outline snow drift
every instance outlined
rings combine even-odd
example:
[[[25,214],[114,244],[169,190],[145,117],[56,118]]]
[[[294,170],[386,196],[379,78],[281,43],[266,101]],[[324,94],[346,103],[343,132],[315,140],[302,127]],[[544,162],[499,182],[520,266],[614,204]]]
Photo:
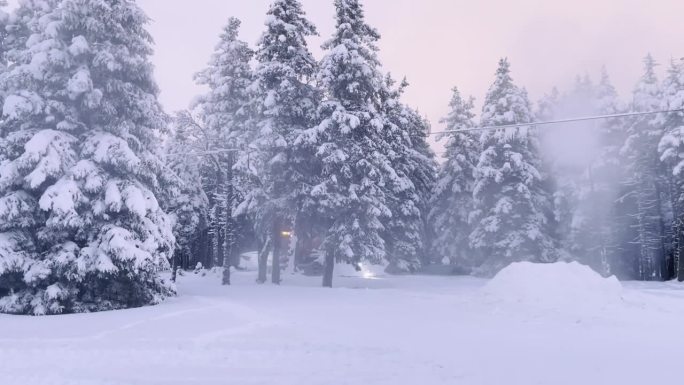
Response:
[[[489,301],[503,305],[508,304],[527,308],[534,307],[555,311],[584,314],[598,312],[608,307],[622,303],[622,286],[615,276],[604,278],[589,267],[576,262],[567,263],[541,264],[526,262],[512,264],[503,270],[484,287],[484,293]]]

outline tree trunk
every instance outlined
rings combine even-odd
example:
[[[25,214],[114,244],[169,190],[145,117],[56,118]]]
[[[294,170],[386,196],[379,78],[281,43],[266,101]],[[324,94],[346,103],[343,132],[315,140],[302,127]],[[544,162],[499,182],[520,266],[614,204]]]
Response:
[[[217,193],[215,199],[216,204],[215,233],[217,238],[216,243],[216,256],[215,265],[220,267],[224,266],[225,258],[226,236],[226,232],[228,224],[225,220],[224,209],[228,203],[227,201],[228,197],[226,196],[224,174],[222,169],[218,166],[216,173]]]
[[[302,262],[303,256],[303,249],[302,251],[304,241],[302,236],[300,234],[296,234],[294,249],[293,262],[292,260],[293,266],[293,271],[298,271],[298,269]]]
[[[675,236],[677,240],[676,245],[675,261],[676,265],[678,281],[684,282],[684,223],[684,219],[678,217],[674,220],[677,223]],[[680,212],[678,215],[682,215]]]
[[[225,204],[225,227],[224,231],[225,243],[225,247],[223,259],[223,277],[222,281],[223,285],[230,285],[230,270],[233,263],[233,254],[235,235],[234,222],[232,214],[233,200],[234,193],[233,190],[233,183],[232,168],[233,164],[231,155],[229,155],[229,163],[227,169],[228,174],[227,176]]]
[[[172,261],[171,265],[172,269],[171,282],[173,282],[175,283],[177,279],[178,259],[177,253],[174,252],[174,254],[172,257]]]
[[[267,239],[264,243],[258,257],[258,274],[257,283],[264,284],[267,280],[267,271],[268,255],[270,251],[271,245],[271,240]]]
[[[231,284],[231,273],[230,271],[231,267],[230,263],[225,263],[223,267],[222,284],[222,285],[226,286]]]
[[[215,248],[215,238],[216,234],[210,233],[209,233],[207,239],[208,237],[208,245],[207,249],[206,258],[204,262],[203,260],[203,266],[206,270],[207,269],[211,268],[214,260]]]
[[[271,237],[273,245],[272,262],[272,283],[280,285],[281,281],[280,274],[281,272],[280,261],[282,251],[281,249],[283,244],[282,240],[282,236],[280,226],[280,221],[276,219],[273,223],[272,233]]]
[[[198,261],[204,262],[207,258],[210,240],[208,234],[208,225],[204,216],[200,218],[200,232],[196,247],[197,253],[192,256],[192,259],[189,255],[187,261],[182,268],[189,269],[194,269]]]
[[[324,271],[323,280],[323,287],[332,288],[333,286],[333,277],[334,267],[335,261],[333,253],[330,251],[326,251]]]

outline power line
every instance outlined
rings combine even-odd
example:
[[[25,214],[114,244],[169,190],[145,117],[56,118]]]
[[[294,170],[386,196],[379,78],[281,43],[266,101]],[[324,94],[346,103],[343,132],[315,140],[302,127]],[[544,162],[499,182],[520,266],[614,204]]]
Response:
[[[632,117],[661,114],[679,112],[684,112],[684,109],[675,109],[673,110],[652,111],[646,112],[635,112],[616,114],[593,116],[556,120],[537,122],[523,123],[495,126],[488,126],[471,128],[459,130],[451,130],[429,133],[429,135],[434,135],[464,132],[485,131],[512,128],[516,128],[536,126],[550,125],[567,123],[589,121],[615,118]]]
[[[633,117],[671,113],[680,112],[684,112],[684,109],[669,110],[642,112],[635,112],[615,114],[582,117],[566,119],[536,122],[513,124],[507,125],[478,127],[460,130],[449,130],[429,133],[428,135],[436,135],[452,133],[484,131],[511,128],[516,128],[560,124],[587,121],[601,120],[614,118]],[[218,149],[208,151],[168,154],[165,156],[201,156],[214,155],[241,151],[240,149],[230,148]]]

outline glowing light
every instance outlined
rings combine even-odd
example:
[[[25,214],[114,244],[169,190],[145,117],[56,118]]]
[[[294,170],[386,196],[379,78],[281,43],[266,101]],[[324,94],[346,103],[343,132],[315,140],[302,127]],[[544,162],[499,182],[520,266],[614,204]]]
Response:
[[[281,234],[281,236],[285,237],[289,237],[293,234],[292,233],[291,231],[282,231]]]
[[[367,279],[374,279],[377,277],[376,276],[372,271],[367,269],[361,264],[359,264],[358,267],[359,270],[358,270],[361,274],[362,278]]]
[[[363,278],[366,279],[372,279],[376,278],[375,274],[370,271],[366,270],[365,269],[362,273]]]

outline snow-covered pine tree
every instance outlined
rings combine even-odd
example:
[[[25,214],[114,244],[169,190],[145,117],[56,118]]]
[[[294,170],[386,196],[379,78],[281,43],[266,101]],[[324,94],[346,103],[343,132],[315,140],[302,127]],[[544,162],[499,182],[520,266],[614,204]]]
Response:
[[[406,129],[408,133],[411,145],[408,158],[411,162],[409,177],[415,189],[417,196],[417,206],[419,210],[422,223],[422,227],[423,247],[421,251],[421,264],[430,264],[429,248],[433,234],[431,233],[429,225],[430,202],[436,181],[437,175],[438,164],[436,160],[436,155],[428,141],[429,136],[432,131],[430,122],[416,110],[404,105],[404,118],[406,122]]]
[[[7,6],[7,2],[4,0],[0,0],[0,76],[1,78],[7,69],[7,53],[8,49],[6,41],[7,41],[8,33],[7,27],[9,26],[9,14],[5,12],[5,7]],[[2,105],[4,100],[4,96],[0,90],[0,105]],[[0,152],[0,162],[3,158]]]
[[[187,113],[183,115],[185,124],[198,132],[202,150],[204,154],[201,171],[204,190],[209,199],[210,237],[209,242],[212,246],[204,267],[212,267],[215,263],[224,267],[223,283],[228,284],[230,280],[230,266],[238,263],[238,234],[247,224],[246,216],[237,214],[237,207],[247,192],[246,184],[234,172],[241,160],[249,159],[249,145],[251,138],[249,103],[249,88],[253,80],[253,75],[250,62],[254,54],[245,42],[238,39],[239,30],[241,23],[237,18],[230,18],[206,69],[196,75],[196,83],[208,87],[209,91],[198,98],[193,107],[198,119]]]
[[[8,70],[8,66],[13,62],[18,61],[18,56],[22,51],[30,34],[28,26],[30,22],[36,23],[38,19],[37,16],[50,9],[54,4],[46,1],[42,7],[28,3],[34,3],[38,0],[25,0],[25,5],[11,12],[7,12],[7,1],[0,0],[0,76]],[[3,96],[0,91],[0,105],[2,105]]]
[[[391,213],[387,206],[384,190],[387,176],[394,172],[386,156],[390,148],[383,135],[386,119],[382,111],[382,102],[380,95],[386,85],[379,67],[376,43],[380,37],[377,31],[366,24],[363,8],[359,0],[335,0],[336,14],[336,32],[323,46],[327,52],[320,65],[318,79],[326,94],[326,98],[319,109],[321,120],[320,124],[307,131],[299,140],[316,147],[318,157],[323,165],[321,182],[312,188],[312,195],[324,216],[330,221],[324,240],[325,262],[323,286],[332,287],[334,263],[340,261],[355,264],[363,261],[373,263],[382,261],[386,257],[385,244],[381,236],[384,229],[383,222]]]
[[[425,173],[434,174],[434,161],[429,152],[423,153],[428,127],[418,113],[401,103],[400,97],[408,84],[405,80],[397,87],[391,76],[387,74],[385,91],[382,96],[383,111],[386,116],[384,139],[390,144],[389,151],[386,155],[396,172],[387,181],[385,187],[388,207],[392,214],[385,222],[383,236],[385,241],[388,263],[387,272],[404,273],[418,271],[425,251],[426,235],[425,222],[423,216],[425,212],[425,189],[431,188],[432,177],[426,177]],[[420,192],[418,185],[427,183]],[[420,130],[425,130],[421,137]]]
[[[638,236],[639,255],[637,265],[637,277],[641,280],[660,280],[666,277],[667,263],[663,206],[663,194],[666,190],[664,181],[665,173],[658,152],[658,146],[664,134],[662,125],[651,116],[637,118],[629,125],[627,141],[621,151],[627,162],[629,178],[625,181],[629,189],[629,195],[635,206],[635,211],[631,213]],[[644,74],[634,90],[632,106],[633,111],[640,112],[657,111],[661,105],[662,92],[655,71],[656,63],[650,54],[644,60]]]
[[[482,153],[475,171],[475,181],[474,194],[476,210],[475,228],[470,237],[472,247],[487,258],[476,273],[490,276],[513,261],[529,261],[546,262],[555,260],[554,245],[547,228],[550,199],[544,185],[540,171],[541,161],[536,129],[524,124],[532,121],[531,107],[526,92],[515,85],[510,75],[510,66],[507,59],[501,59],[495,81],[487,94],[481,118],[481,125],[486,126],[522,124],[515,128],[484,131],[481,137]]]
[[[158,90],[152,77],[151,38],[145,28],[148,18],[134,2],[117,0],[66,0],[58,1],[22,2],[20,13],[40,16],[29,23],[32,34],[19,58],[2,80],[0,87],[7,96],[3,106],[6,160],[0,166],[0,310],[9,313],[50,314],[125,308],[157,303],[174,291],[172,286],[159,277],[159,270],[166,269],[175,245],[170,218],[162,211],[156,198],[172,181],[155,151],[159,148],[158,135],[166,126],[166,118],[157,100]]]
[[[6,68],[7,63],[6,56],[7,47],[6,46],[6,41],[8,34],[7,28],[9,24],[10,15],[4,10],[8,3],[4,0],[0,0],[0,73],[4,72]]]
[[[191,130],[192,126],[185,124],[177,124],[173,137],[168,145],[166,159],[168,167],[174,171],[179,180],[177,190],[167,198],[166,209],[174,218],[174,233],[176,240],[176,246],[172,265],[173,269],[174,279],[177,268],[189,269],[201,261],[206,249],[204,245],[208,223],[208,199],[202,187],[201,168],[202,158],[194,154],[203,149],[198,137]],[[177,122],[183,122],[181,117]]]
[[[672,61],[663,85],[663,103],[662,108],[668,110],[680,110],[661,117],[664,133],[659,145],[659,151],[661,159],[667,167],[668,173],[666,178],[669,182],[670,200],[672,208],[671,225],[672,249],[673,247],[672,267],[668,266],[668,272],[671,277],[677,277],[680,281],[684,281],[684,193],[684,160],[684,110],[684,62],[678,62]]]
[[[267,29],[261,37],[256,54],[258,64],[255,74],[255,81],[251,88],[252,98],[250,106],[254,115],[255,135],[252,143],[257,150],[252,158],[254,174],[252,180],[256,181],[245,197],[241,210],[250,213],[260,222],[256,224],[261,239],[269,239],[273,252],[272,283],[280,284],[281,259],[286,249],[287,232],[291,232],[296,222],[309,218],[312,208],[310,190],[316,182],[320,168],[314,154],[315,149],[307,143],[295,140],[316,122],[316,112],[320,98],[319,92],[313,84],[313,78],[316,72],[317,64],[307,45],[306,38],[317,34],[315,27],[306,17],[299,0],[275,0],[268,11],[266,24]],[[265,266],[261,266],[260,283],[265,280],[263,273]]]
[[[478,132],[466,131],[475,127],[474,98],[464,98],[458,89],[454,88],[450,104],[450,112],[442,121],[447,131],[462,131],[445,134],[438,139],[447,138],[444,163],[440,167],[437,181],[431,201],[430,222],[434,238],[432,248],[432,254],[439,262],[446,261],[458,268],[467,271],[481,264],[470,247],[469,237],[473,229],[471,215],[475,208],[473,196],[475,181],[474,172],[479,160],[481,152]]]

